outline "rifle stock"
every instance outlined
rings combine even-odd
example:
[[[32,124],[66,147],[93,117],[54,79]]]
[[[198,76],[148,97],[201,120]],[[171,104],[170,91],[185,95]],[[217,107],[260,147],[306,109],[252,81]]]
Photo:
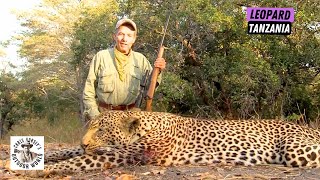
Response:
[[[160,69],[155,67],[152,72],[149,88],[147,93],[146,106],[146,111],[152,111],[152,102],[156,86],[158,76],[160,72]],[[164,51],[164,46],[161,45],[159,48],[158,54],[157,58],[162,58]]]

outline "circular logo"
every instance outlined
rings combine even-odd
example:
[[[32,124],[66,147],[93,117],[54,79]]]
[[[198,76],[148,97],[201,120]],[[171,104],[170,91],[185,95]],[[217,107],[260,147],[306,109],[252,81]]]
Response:
[[[42,136],[11,136],[10,139],[10,168],[13,170],[43,170],[44,168],[44,137]]]

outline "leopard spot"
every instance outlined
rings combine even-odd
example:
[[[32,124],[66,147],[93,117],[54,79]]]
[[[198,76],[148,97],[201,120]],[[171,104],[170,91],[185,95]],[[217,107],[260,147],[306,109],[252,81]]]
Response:
[[[165,164],[166,162],[166,160],[161,160],[160,164]]]
[[[306,150],[306,152],[309,152],[311,149],[311,147],[307,147]]]
[[[249,161],[253,164],[256,164],[257,162],[257,160],[255,159],[251,159],[251,161]]]
[[[101,156],[100,157],[98,161],[101,162],[105,162],[106,158],[107,157]]]
[[[85,162],[87,164],[89,164],[93,162],[89,159],[86,159]]]
[[[308,154],[308,158],[313,161],[315,160],[317,156],[315,152],[310,153],[312,154]]]
[[[109,157],[108,161],[113,162],[115,161],[115,158],[113,157]]]
[[[197,163],[199,162],[202,161],[203,158],[202,157],[198,157],[200,158],[194,160],[196,164]]]
[[[298,165],[296,161],[293,161],[291,164],[292,167],[298,167]]]
[[[88,157],[84,156],[79,157],[82,159],[86,159]]]
[[[75,166],[79,167],[83,164],[79,162],[80,163],[76,163]]]
[[[261,156],[257,156],[258,160],[261,161],[262,161],[262,157]]]
[[[306,159],[307,158],[301,157],[300,157],[297,159],[301,162],[301,166],[306,166],[307,162],[308,163]]]
[[[244,165],[244,162],[238,161],[234,164],[237,165]]]
[[[96,163],[97,168],[98,167],[101,167],[101,163],[97,162],[99,163]]]
[[[246,161],[248,158],[249,157],[243,156],[238,159],[240,159]]]

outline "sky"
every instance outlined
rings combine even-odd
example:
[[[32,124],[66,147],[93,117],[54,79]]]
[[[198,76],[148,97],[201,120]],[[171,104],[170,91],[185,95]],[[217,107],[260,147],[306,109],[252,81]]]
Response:
[[[21,27],[18,22],[15,15],[11,12],[14,10],[28,10],[32,9],[36,5],[40,4],[41,0],[0,0],[0,20],[1,24],[0,33],[0,42],[6,41],[10,39],[10,37],[22,30],[21,29]],[[0,58],[0,70],[5,69],[14,72],[21,70],[21,67],[19,66],[22,66],[27,62],[19,57],[17,53],[18,48],[17,47],[12,45],[5,49],[4,49],[6,56]],[[8,69],[8,61],[16,66],[20,67],[20,68],[14,69]]]

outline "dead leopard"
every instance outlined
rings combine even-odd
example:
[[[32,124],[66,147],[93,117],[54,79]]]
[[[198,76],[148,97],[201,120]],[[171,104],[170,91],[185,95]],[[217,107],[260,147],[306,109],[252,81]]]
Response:
[[[314,129],[309,128],[278,120],[209,120],[183,117],[167,113],[159,112],[137,112],[107,111],[92,121],[87,132],[82,141],[82,146],[87,154],[51,165],[45,167],[45,174],[84,171],[105,168],[110,168],[138,163],[143,164],[152,164],[166,166],[173,165],[196,164],[229,163],[241,165],[274,164],[281,164],[292,167],[320,167],[320,132]]]

